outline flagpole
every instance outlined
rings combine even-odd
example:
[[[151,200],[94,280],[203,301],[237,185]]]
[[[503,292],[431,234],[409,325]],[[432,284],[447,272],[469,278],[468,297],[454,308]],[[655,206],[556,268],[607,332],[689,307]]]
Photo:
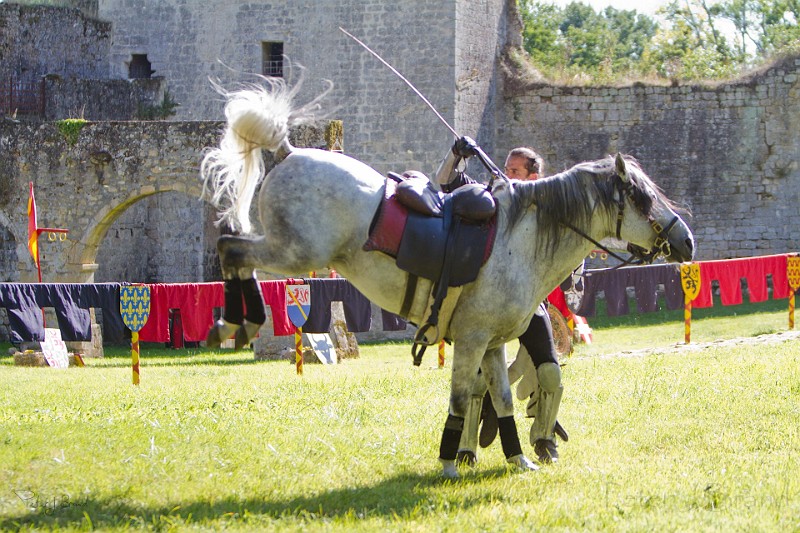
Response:
[[[38,226],[33,182],[29,182],[29,196],[27,208],[28,220],[28,248],[35,263],[37,268],[38,283],[42,284],[42,273],[39,254],[38,240],[42,233],[58,234],[62,235],[61,240],[65,239],[66,235],[69,231],[67,229],[49,228],[39,228]],[[41,308],[42,314],[43,325],[46,329],[46,320],[44,308]]]

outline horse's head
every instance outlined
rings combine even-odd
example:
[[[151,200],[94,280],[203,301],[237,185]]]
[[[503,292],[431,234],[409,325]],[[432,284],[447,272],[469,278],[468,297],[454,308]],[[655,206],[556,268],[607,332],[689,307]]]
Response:
[[[651,262],[661,255],[668,261],[678,262],[691,261],[694,253],[694,237],[689,227],[676,211],[674,206],[634,161],[617,154],[615,161],[615,169],[617,180],[616,200],[618,207],[616,222],[616,238],[629,242],[628,251],[638,258],[646,262]]]

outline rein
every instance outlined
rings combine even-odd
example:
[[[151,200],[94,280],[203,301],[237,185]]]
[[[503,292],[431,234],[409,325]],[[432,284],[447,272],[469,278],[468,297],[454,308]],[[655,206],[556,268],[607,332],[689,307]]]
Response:
[[[647,219],[657,236],[652,249],[647,250],[632,244],[628,244],[628,250],[632,256],[628,258],[624,258],[609,249],[569,222],[562,222],[563,225],[585,239],[591,242],[605,252],[619,261],[620,264],[605,270],[615,270],[625,266],[634,265],[650,264],[661,255],[666,256],[670,255],[669,234],[678,220],[678,215],[674,217],[666,227],[662,227],[653,217],[648,214]],[[624,182],[620,177],[617,188],[619,192],[617,202],[618,210],[616,220],[616,238],[621,241],[621,226],[623,222],[626,196],[633,201],[633,185],[629,182]]]

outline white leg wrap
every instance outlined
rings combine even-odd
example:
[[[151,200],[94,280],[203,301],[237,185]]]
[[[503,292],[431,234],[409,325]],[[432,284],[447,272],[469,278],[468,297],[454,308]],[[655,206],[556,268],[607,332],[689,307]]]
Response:
[[[468,404],[467,413],[465,417],[464,426],[459,446],[459,453],[465,451],[470,451],[477,455],[479,425],[483,399],[483,395],[472,395]]]
[[[530,439],[531,446],[535,444],[537,440],[544,439],[554,441],[555,437],[554,429],[563,393],[563,387],[561,381],[561,370],[558,364],[552,363],[544,363],[537,368],[537,374],[539,385],[539,395],[533,394],[527,406],[527,415],[535,417],[531,428]]]

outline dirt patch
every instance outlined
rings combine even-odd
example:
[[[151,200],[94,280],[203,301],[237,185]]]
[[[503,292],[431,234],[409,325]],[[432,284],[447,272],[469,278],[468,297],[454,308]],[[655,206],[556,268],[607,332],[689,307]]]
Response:
[[[606,358],[619,357],[640,357],[657,354],[668,354],[666,355],[694,352],[710,348],[738,346],[745,345],[750,346],[760,344],[771,344],[784,342],[800,338],[800,331],[793,330],[771,334],[767,334],[750,337],[744,337],[714,341],[710,342],[685,344],[686,343],[677,343],[673,345],[635,350],[617,352],[612,354],[604,354],[596,357]]]

